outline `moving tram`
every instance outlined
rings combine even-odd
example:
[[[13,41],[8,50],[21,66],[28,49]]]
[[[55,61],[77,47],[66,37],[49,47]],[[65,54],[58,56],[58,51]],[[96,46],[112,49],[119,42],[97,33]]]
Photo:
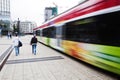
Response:
[[[40,26],[36,28],[34,28],[34,30],[36,33],[39,41],[53,48],[63,52],[73,57],[83,61],[87,63],[100,68],[111,72],[116,74],[120,75],[120,0],[82,0],[84,1],[63,13],[55,17],[44,23]]]

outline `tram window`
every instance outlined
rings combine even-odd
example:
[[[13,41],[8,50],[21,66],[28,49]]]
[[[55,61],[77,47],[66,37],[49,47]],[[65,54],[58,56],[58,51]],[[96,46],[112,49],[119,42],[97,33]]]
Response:
[[[42,32],[43,36],[43,37],[47,37],[47,29],[43,29],[43,34]]]
[[[99,27],[99,37],[101,41],[102,45],[103,44],[111,45],[120,46],[120,27],[119,29],[120,25],[120,12],[112,12],[114,13],[110,13],[106,15],[98,16],[99,20],[99,23],[98,24],[102,27]]]
[[[40,30],[37,30],[36,33],[37,36],[40,36]]]
[[[77,21],[70,23],[66,24],[66,33],[65,33],[67,41],[68,40],[78,41],[82,42],[80,41],[85,42],[94,42],[92,41],[96,42],[94,41],[98,42],[97,36],[97,32],[96,28],[97,30],[96,23],[95,25],[93,21],[89,21],[88,23],[88,19],[85,20]]]
[[[43,29],[43,35],[44,37],[55,38],[55,27],[48,27],[50,28]]]
[[[81,20],[70,22],[66,24],[64,29],[63,30],[65,31],[63,35],[65,35],[65,37],[63,39],[75,41],[80,42],[94,43],[97,44],[109,45],[120,46],[120,21],[119,23],[120,19],[120,12],[116,12],[112,13],[106,14],[96,16],[89,18]]]
[[[56,30],[55,32],[56,28],[54,27],[50,27],[49,32],[49,37],[51,38],[55,38],[56,36]]]

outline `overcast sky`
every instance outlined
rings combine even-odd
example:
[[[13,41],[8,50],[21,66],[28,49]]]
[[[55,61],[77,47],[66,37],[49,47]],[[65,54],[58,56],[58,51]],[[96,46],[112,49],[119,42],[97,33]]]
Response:
[[[53,2],[54,3],[58,6],[58,13],[60,13],[66,10],[67,9],[68,9],[74,6],[80,2],[82,0],[11,0],[11,19],[13,20],[17,20],[18,18],[22,21],[27,21],[25,20],[32,21],[36,22],[38,26],[44,21],[44,11],[45,7],[50,7],[54,6]]]

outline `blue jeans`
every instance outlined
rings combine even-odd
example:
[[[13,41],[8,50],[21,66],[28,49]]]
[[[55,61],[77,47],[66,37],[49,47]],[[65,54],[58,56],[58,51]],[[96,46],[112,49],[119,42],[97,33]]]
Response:
[[[36,46],[38,45],[34,44],[32,46],[32,52],[35,56],[36,54]]]
[[[19,47],[17,46],[14,47],[15,49],[16,56],[18,56],[19,52]]]

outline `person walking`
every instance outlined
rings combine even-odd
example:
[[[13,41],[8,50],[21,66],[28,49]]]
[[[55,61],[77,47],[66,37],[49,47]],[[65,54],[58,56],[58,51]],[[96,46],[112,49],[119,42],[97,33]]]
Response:
[[[30,45],[32,45],[32,52],[35,56],[36,54],[36,50],[38,39],[37,41],[36,35],[35,35],[31,38]]]
[[[19,44],[19,40],[18,35],[15,35],[15,38],[13,39],[13,43],[16,55],[17,57],[19,54],[19,46],[18,46]]]
[[[8,39],[10,39],[10,34],[9,30],[7,35]]]
[[[10,39],[12,39],[12,32],[10,32]]]

